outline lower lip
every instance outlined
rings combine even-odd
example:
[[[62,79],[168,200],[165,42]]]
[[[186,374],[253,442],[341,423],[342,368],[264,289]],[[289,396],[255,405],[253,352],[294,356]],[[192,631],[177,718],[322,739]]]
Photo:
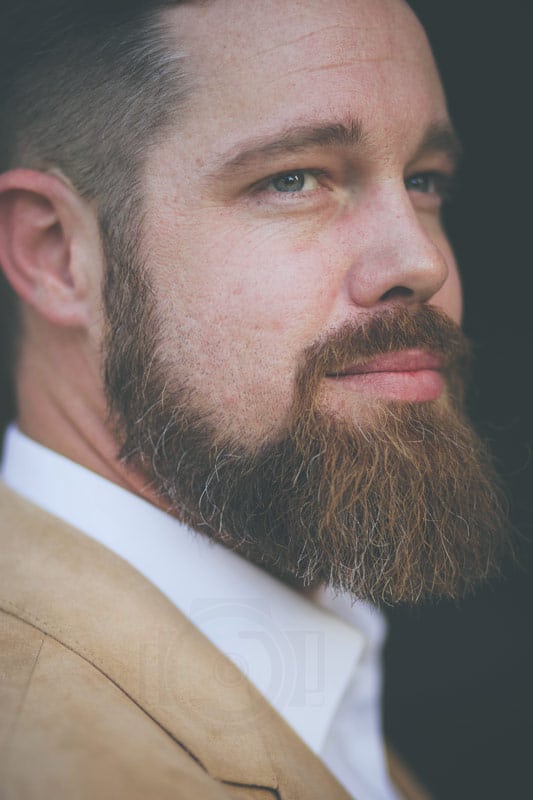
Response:
[[[414,371],[390,371],[361,373],[332,377],[328,379],[346,390],[386,400],[406,402],[422,402],[433,401],[439,398],[445,387],[445,382],[441,372],[433,369],[421,369]]]

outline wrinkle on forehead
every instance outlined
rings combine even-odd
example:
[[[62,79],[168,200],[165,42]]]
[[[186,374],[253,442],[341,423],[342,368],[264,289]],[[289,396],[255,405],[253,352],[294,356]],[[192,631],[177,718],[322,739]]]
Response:
[[[361,59],[353,58],[339,62],[334,61],[330,63],[323,64],[318,64],[314,66],[307,65],[290,70],[286,70],[281,74],[273,77],[269,80],[265,79],[262,83],[263,88],[285,81],[289,78],[294,77],[300,74],[311,75],[315,75],[331,71],[347,70],[356,64],[381,64],[388,61],[393,61],[399,65],[400,60],[389,55],[384,55],[371,58],[365,58]]]
[[[255,55],[258,56],[269,54],[276,51],[280,48],[285,47],[290,47],[301,44],[310,40],[326,37],[329,33],[337,33],[337,40],[340,41],[343,39],[342,32],[352,34],[353,32],[353,27],[344,26],[338,25],[328,25],[316,30],[310,31],[304,34],[293,37],[281,42],[276,43],[274,46],[255,51]],[[377,25],[365,28],[358,29],[362,35],[368,37],[371,32],[379,30]]]
[[[277,53],[284,60],[307,58],[327,49],[338,59],[348,48],[352,59],[359,61],[378,61],[392,58],[413,59],[427,58],[429,50],[422,27],[412,12],[403,0],[332,0],[325,10],[323,0],[306,0],[300,3],[289,0],[274,0],[243,6],[242,0],[218,0],[206,4],[187,4],[167,11],[170,20],[178,21],[175,29],[186,44],[195,67],[205,68],[210,54],[219,73],[223,66],[243,67],[255,61],[260,69],[263,57],[267,60]]]

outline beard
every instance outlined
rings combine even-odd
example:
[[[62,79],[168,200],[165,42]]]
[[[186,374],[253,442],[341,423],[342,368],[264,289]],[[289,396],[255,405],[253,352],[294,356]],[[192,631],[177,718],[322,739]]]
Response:
[[[487,451],[463,414],[463,390],[469,347],[459,328],[434,307],[395,307],[337,331],[310,347],[302,356],[291,413],[280,431],[255,448],[224,437],[208,415],[200,411],[186,380],[180,381],[176,367],[164,362],[161,332],[144,274],[139,269],[133,277],[106,286],[108,325],[105,368],[107,394],[123,461],[146,476],[162,505],[195,530],[211,537],[283,580],[308,588],[324,583],[341,592],[378,603],[418,602],[429,597],[459,598],[496,572],[509,543],[501,492]],[[320,399],[326,377],[385,353],[410,348],[427,350],[441,356],[447,389],[436,402],[361,402],[356,422],[327,411]]]

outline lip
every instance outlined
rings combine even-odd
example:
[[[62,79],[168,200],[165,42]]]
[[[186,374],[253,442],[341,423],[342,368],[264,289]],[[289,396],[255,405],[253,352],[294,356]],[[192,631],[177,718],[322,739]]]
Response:
[[[341,378],[345,376],[371,374],[375,373],[414,372],[426,370],[433,370],[440,371],[443,367],[443,359],[435,354],[418,350],[405,350],[388,353],[370,360],[350,366],[338,373],[329,374],[328,377]]]
[[[366,395],[385,400],[407,402],[417,402],[432,401],[438,399],[445,389],[445,381],[442,372],[444,364],[442,358],[435,354],[419,350],[405,350],[385,354],[367,361],[349,366],[340,372],[327,375],[332,384],[349,392],[353,392],[357,395]]]

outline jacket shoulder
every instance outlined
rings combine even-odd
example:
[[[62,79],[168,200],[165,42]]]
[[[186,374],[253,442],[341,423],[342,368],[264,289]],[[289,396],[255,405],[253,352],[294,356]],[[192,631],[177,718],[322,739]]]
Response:
[[[229,787],[211,778],[198,760],[98,669],[57,641],[12,615],[0,612],[0,793],[5,800],[39,800],[51,797],[68,797],[74,800],[88,800],[93,798],[175,800],[195,798],[199,800],[222,800],[272,797],[270,793],[243,787]]]
[[[347,793],[322,763],[239,670],[165,596],[130,565],[97,542],[13,493],[0,483],[0,609],[4,611],[3,628],[10,640],[6,648],[5,699],[0,715],[6,720],[4,746],[0,743],[1,800],[34,800],[51,797],[87,798],[131,798],[221,800],[229,798],[335,798],[347,800]]]

